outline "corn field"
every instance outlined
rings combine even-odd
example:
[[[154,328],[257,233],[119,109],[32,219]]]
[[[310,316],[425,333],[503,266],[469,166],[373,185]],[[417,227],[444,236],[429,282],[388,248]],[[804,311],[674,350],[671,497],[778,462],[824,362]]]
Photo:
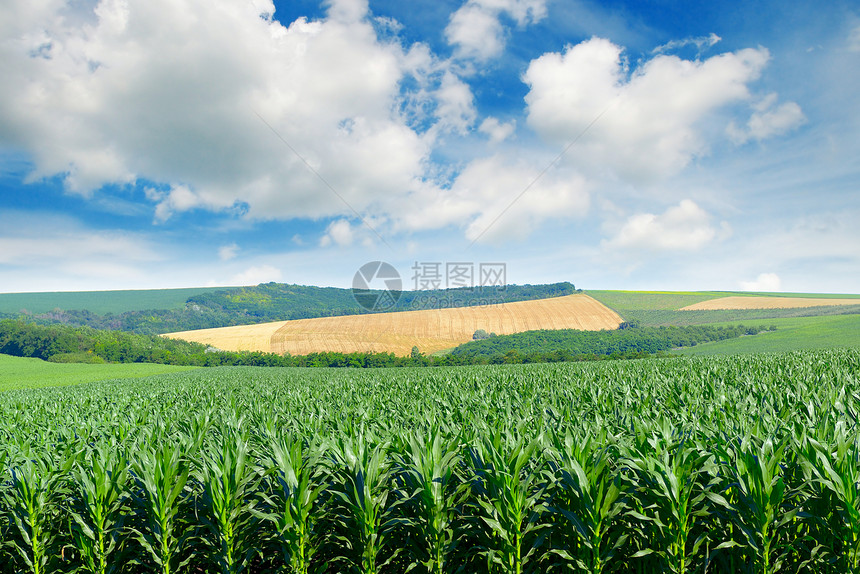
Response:
[[[839,350],[775,355],[567,364],[393,370],[218,368],[127,381],[1,393],[0,403],[0,572],[183,573],[404,573],[659,572],[840,573],[860,571],[860,351]]]

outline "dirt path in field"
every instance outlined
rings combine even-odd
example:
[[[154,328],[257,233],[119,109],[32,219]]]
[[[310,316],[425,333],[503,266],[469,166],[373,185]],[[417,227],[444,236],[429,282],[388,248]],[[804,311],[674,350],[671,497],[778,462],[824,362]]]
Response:
[[[415,345],[426,355],[470,341],[475,330],[481,329],[501,335],[540,329],[570,329],[591,330],[614,329],[623,321],[617,313],[585,294],[575,294],[562,297],[485,306],[318,318],[167,334],[166,336],[201,342],[225,350],[253,350],[300,355],[321,351],[354,352],[389,352],[407,356]]]
[[[800,308],[820,306],[855,305],[860,305],[860,298],[846,299],[777,297],[767,296],[730,296],[721,298],[707,300],[681,308],[680,310],[731,310],[754,309],[777,309]]]

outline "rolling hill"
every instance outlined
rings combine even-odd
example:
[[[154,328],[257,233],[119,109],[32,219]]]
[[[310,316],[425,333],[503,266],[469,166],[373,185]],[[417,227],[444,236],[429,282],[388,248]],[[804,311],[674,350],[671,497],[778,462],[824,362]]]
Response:
[[[207,344],[222,350],[286,353],[297,355],[323,351],[350,352],[391,352],[398,355],[408,355],[415,345],[423,353],[428,354],[454,347],[471,340],[475,331],[481,329],[501,335],[540,329],[569,329],[592,330],[616,329],[623,319],[612,310],[584,293],[550,298],[482,306],[331,317],[274,322],[254,325],[169,333],[164,336]]]
[[[710,299],[686,306],[679,309],[682,311],[711,310],[769,309],[787,309],[834,306],[860,304],[860,298],[835,298],[767,296],[728,296],[714,299]]]
[[[255,286],[226,288],[173,289],[146,291],[105,291],[60,293],[0,293],[0,318],[20,319],[41,324],[62,324],[131,332],[150,335],[172,332],[310,318],[367,314],[352,289],[273,283],[266,283]],[[376,311],[391,312],[449,307],[466,307],[478,304],[503,303],[569,295],[578,292],[570,282],[540,285],[508,285],[497,287],[460,288],[391,292],[395,300],[392,308]],[[384,293],[380,291],[367,291],[369,295]]]

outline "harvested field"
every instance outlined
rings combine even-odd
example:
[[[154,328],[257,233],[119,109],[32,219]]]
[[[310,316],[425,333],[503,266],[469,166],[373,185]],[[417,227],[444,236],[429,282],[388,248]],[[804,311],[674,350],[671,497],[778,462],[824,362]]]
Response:
[[[860,305],[860,298],[815,298],[793,297],[749,296],[730,296],[721,298],[707,300],[681,308],[682,311],[693,310],[728,310],[751,309],[778,309],[803,308],[821,306],[850,305]]]
[[[271,338],[273,333],[285,322],[275,322],[251,325],[206,329],[169,333],[161,336],[177,339],[181,339],[205,344],[221,350],[232,351],[260,351],[269,352]]]
[[[314,352],[390,352],[403,356],[409,354],[414,345],[427,355],[470,341],[474,332],[480,328],[500,335],[540,329],[569,329],[592,330],[615,329],[623,320],[617,313],[585,294],[576,294],[561,297],[484,306],[319,318],[174,333],[165,336],[204,343],[225,350],[248,350],[302,355]]]

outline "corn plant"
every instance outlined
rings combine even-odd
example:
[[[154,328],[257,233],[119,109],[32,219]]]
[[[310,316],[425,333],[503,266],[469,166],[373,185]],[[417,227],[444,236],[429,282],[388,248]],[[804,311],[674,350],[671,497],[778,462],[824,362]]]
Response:
[[[791,551],[792,535],[788,528],[796,518],[799,509],[790,507],[781,467],[788,441],[784,439],[776,443],[771,439],[757,440],[750,436],[727,448],[721,447],[723,461],[731,477],[732,482],[727,493],[709,495],[711,500],[729,510],[731,518],[743,536],[743,546],[752,556],[752,570],[758,574],[771,574],[779,571]],[[734,540],[722,542],[714,548],[729,548],[739,544]]]
[[[659,434],[650,437],[634,451],[627,454],[623,461],[624,466],[632,472],[633,488],[636,494],[639,510],[632,510],[628,516],[633,520],[639,520],[639,530],[646,533],[648,547],[633,554],[633,558],[654,554],[662,559],[662,571],[682,574],[692,569],[697,561],[705,562],[699,554],[702,544],[707,540],[709,529],[700,525],[711,514],[708,496],[715,484],[708,472],[713,455],[687,439],[666,441]]]
[[[528,442],[524,437],[496,431],[485,437],[472,452],[472,461],[474,469],[473,489],[476,495],[473,501],[477,518],[484,523],[488,531],[479,551],[486,559],[489,570],[506,574],[520,574],[526,571],[535,571],[540,554],[539,550],[543,540],[539,533],[546,525],[540,521],[546,509],[544,496],[547,486],[541,475],[541,462],[536,453],[541,443],[539,438]]]
[[[626,485],[612,463],[610,445],[596,439],[590,433],[579,439],[568,433],[563,437],[556,435],[553,439],[553,460],[554,472],[548,477],[556,484],[552,491],[552,502],[549,509],[561,524],[554,529],[555,541],[550,552],[559,556],[569,566],[575,565],[579,569],[590,574],[600,574],[610,567],[617,550],[624,545],[628,534],[619,532],[619,520],[628,509],[626,502]]]
[[[316,548],[318,534],[319,510],[317,502],[326,484],[320,481],[319,468],[321,453],[319,445],[312,443],[306,447],[303,440],[269,435],[268,456],[263,462],[271,485],[262,495],[266,507],[257,510],[257,515],[274,525],[275,533],[275,544],[292,571],[298,574],[308,574]]]
[[[332,446],[329,460],[331,481],[331,494],[335,503],[331,508],[333,515],[329,518],[335,522],[341,534],[336,537],[337,542],[353,552],[341,559],[349,564],[350,569],[365,574],[375,574],[394,557],[386,559],[382,557],[386,532],[389,525],[386,520],[390,481],[390,465],[386,452],[387,444],[378,442],[369,437],[359,435],[353,440],[340,436]]]
[[[831,549],[839,568],[844,571],[856,572],[860,571],[860,447],[856,433],[849,433],[844,423],[840,422],[836,426],[832,440],[828,445],[811,438],[807,439],[810,447],[802,450],[803,462],[808,474],[816,484],[818,492],[827,505],[817,515],[826,521],[824,525],[837,547]]]
[[[444,438],[438,428],[427,432],[417,431],[409,434],[405,439],[402,452],[398,455],[405,505],[410,510],[399,513],[409,529],[408,542],[413,562],[422,565],[430,574],[439,574],[452,571],[451,561],[458,542],[458,531],[455,524],[460,504],[464,501],[469,485],[457,476],[455,471],[460,461],[459,442],[456,438]]]
[[[129,455],[133,477],[137,486],[132,491],[135,504],[139,512],[138,522],[131,530],[145,552],[145,564],[150,562],[158,573],[165,574],[176,573],[193,559],[193,553],[187,553],[183,558],[181,551],[189,535],[183,509],[189,495],[187,491],[190,466],[184,453],[186,443],[157,434],[139,441]]]
[[[256,535],[256,519],[254,513],[259,482],[261,477],[248,454],[248,433],[243,427],[243,419],[239,418],[228,422],[210,441],[204,443],[195,474],[203,490],[199,502],[199,517],[209,536],[205,539],[214,548],[210,555],[221,574],[238,574],[248,569],[252,558],[257,552],[259,539]]]
[[[83,571],[99,574],[107,574],[119,571],[125,560],[123,553],[124,525],[127,511],[126,504],[129,475],[128,464],[121,450],[100,444],[89,451],[81,462],[77,463],[72,472],[72,478],[77,487],[75,502],[69,510],[73,520],[71,531],[73,544],[81,558]]]
[[[61,508],[62,502],[68,495],[67,474],[74,463],[76,454],[67,450],[57,460],[47,451],[25,452],[24,460],[10,469],[10,482],[3,491],[5,506],[8,513],[11,533],[8,543],[23,562],[25,571],[40,574],[51,571],[51,565],[63,557],[61,546],[62,542],[58,526],[63,523]]]
[[[9,439],[8,433],[4,432],[0,439],[0,553],[5,546],[8,526],[8,513],[5,507],[5,497],[3,493],[7,475],[7,461],[9,454],[7,446]]]

